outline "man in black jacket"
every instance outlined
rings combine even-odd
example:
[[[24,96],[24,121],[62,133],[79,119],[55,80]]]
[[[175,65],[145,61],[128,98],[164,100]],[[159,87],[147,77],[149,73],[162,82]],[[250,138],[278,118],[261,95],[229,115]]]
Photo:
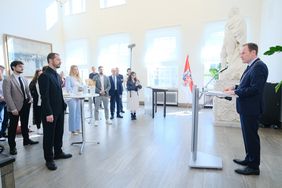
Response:
[[[46,165],[49,170],[54,170],[58,169],[53,159],[66,159],[72,157],[72,154],[67,154],[62,151],[63,140],[64,122],[64,112],[66,108],[66,103],[64,102],[62,90],[61,85],[61,80],[59,75],[56,71],[56,69],[60,68],[61,60],[59,54],[55,53],[50,53],[47,57],[48,65],[49,67],[40,76],[38,81],[39,83],[40,92],[42,101],[41,105],[42,111],[43,133],[43,143],[44,157],[46,161]],[[52,151],[54,147],[54,152]]]

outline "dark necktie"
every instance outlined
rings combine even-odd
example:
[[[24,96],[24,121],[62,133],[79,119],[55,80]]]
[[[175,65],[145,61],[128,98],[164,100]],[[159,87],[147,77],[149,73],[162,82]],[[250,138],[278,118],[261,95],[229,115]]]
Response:
[[[22,93],[23,93],[24,99],[25,100],[26,99],[24,87],[23,83],[20,77],[19,78],[18,77],[19,81]]]
[[[245,75],[249,69],[250,68],[249,64],[242,75],[240,80],[242,80],[245,76]]]

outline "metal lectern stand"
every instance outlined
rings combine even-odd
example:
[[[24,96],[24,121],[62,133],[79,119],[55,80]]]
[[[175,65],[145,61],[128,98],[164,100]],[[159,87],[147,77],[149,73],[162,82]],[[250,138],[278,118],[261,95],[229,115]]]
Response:
[[[189,166],[192,168],[215,169],[222,169],[222,158],[218,157],[197,151],[198,128],[198,121],[199,105],[199,101],[200,97],[199,94],[199,90],[196,85],[193,86],[192,113],[192,122],[193,126],[192,131],[192,146],[191,151],[192,151],[190,159]]]

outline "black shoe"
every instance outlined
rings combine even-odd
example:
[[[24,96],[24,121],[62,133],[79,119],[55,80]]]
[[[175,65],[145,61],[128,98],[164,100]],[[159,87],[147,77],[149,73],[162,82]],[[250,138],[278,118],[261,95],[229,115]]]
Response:
[[[28,141],[24,141],[23,143],[24,147],[26,145],[32,145],[40,143],[38,141],[34,141],[29,139]]]
[[[240,165],[247,166],[248,164],[249,163],[245,160],[233,159],[233,163],[234,161],[235,163]]]
[[[125,113],[125,111],[121,110],[121,113]]]
[[[112,115],[110,118],[111,120],[115,118],[113,117]]]
[[[67,154],[63,152],[59,154],[54,156],[55,161],[57,159],[67,159],[72,157],[72,154]]]
[[[56,170],[57,168],[57,167],[54,161],[49,161],[51,162],[46,162],[46,167],[50,170]]]
[[[123,118],[123,116],[119,115],[117,115],[117,118]]]
[[[134,116],[132,112],[131,115],[131,120],[134,120]]]
[[[260,174],[260,170],[259,169],[249,168],[251,167],[247,167],[243,169],[236,169],[235,172],[239,174],[246,175],[259,175]]]
[[[10,154],[12,155],[16,155],[17,153],[17,149],[16,148],[12,148],[11,150],[10,148]]]

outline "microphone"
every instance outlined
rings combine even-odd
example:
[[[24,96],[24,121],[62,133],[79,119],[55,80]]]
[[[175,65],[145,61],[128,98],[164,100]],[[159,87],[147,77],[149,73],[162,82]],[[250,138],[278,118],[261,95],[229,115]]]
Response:
[[[226,68],[221,69],[218,73],[221,73],[227,69],[228,69],[228,66],[224,67]]]
[[[132,43],[133,44],[129,44],[128,47],[128,48],[132,48],[136,46],[136,44]]]

